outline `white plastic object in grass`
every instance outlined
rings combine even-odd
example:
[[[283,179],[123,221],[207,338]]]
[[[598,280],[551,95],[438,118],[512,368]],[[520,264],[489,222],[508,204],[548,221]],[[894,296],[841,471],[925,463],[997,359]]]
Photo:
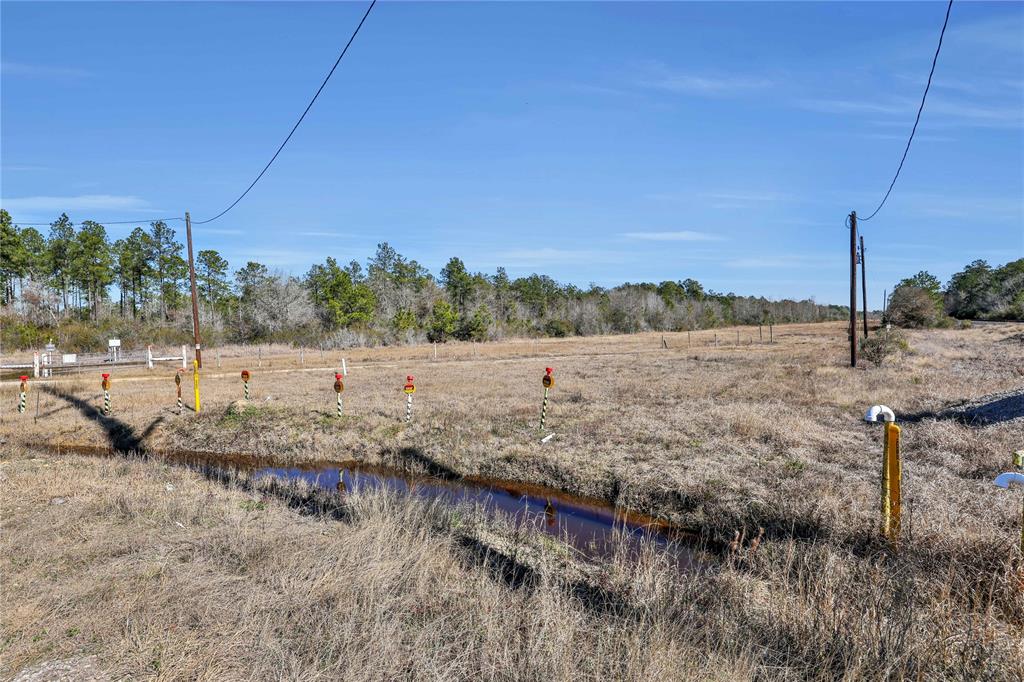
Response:
[[[874,423],[878,421],[880,416],[884,422],[895,422],[895,415],[892,409],[884,405],[874,405],[867,410],[863,419],[867,422]]]

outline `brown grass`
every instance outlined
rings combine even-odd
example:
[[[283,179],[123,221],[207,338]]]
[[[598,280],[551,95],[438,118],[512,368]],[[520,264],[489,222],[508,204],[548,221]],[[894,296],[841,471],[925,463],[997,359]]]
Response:
[[[465,527],[465,515],[392,498],[367,495],[345,503],[295,504],[305,493],[245,489],[161,465],[60,456],[29,460],[20,445],[4,457],[4,621],[3,670],[12,671],[41,660],[99,652],[112,673],[186,678],[391,677],[826,679],[918,678],[1019,679],[1024,672],[1024,599],[1018,550],[1020,498],[989,483],[1021,443],[1021,419],[980,428],[923,414],[1021,385],[1024,347],[998,341],[1022,328],[1010,325],[912,333],[913,354],[880,370],[844,368],[841,325],[776,328],[776,344],[713,348],[681,334],[635,336],[486,345],[473,357],[427,362],[428,348],[371,349],[349,359],[345,420],[334,419],[331,372],[254,373],[254,409],[226,416],[225,407],[242,393],[234,367],[204,377],[204,412],[174,415],[171,376],[134,382],[115,374],[114,416],[141,435],[157,420],[144,446],[269,455],[292,461],[359,459],[537,482],[599,497],[681,523],[716,544],[765,528],[762,544],[701,575],[678,577],[651,557],[639,570],[624,559],[588,569],[553,561],[543,543],[500,528]],[[875,537],[879,433],[859,421],[865,406],[880,402],[921,420],[905,424],[906,535],[896,552]],[[43,393],[38,423],[26,416],[4,411],[0,425],[11,442],[104,444],[109,434],[81,411],[98,405],[99,381],[54,383],[79,403]],[[536,429],[544,365],[557,370],[548,423],[556,439],[539,445]],[[417,375],[416,420],[405,427],[400,387],[406,373]]]

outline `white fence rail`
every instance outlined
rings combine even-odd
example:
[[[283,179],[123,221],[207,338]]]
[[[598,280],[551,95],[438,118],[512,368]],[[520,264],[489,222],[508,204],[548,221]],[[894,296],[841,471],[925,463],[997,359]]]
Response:
[[[150,369],[154,369],[156,364],[162,362],[180,362],[182,368],[187,368],[188,354],[186,345],[181,345],[181,355],[157,356],[153,355],[152,344],[144,350],[121,351],[114,355],[110,353],[61,353],[55,350],[38,351],[33,353],[33,360],[31,364],[0,364],[0,373],[16,370],[32,370],[32,376],[36,378],[83,372],[91,368],[103,368],[144,365]]]

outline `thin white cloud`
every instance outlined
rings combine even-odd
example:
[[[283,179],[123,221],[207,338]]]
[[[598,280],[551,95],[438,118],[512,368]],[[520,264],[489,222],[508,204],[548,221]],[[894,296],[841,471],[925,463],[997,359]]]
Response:
[[[766,254],[762,256],[733,258],[723,261],[723,265],[730,268],[749,269],[772,268],[791,268],[795,270],[806,269],[833,269],[842,261],[829,257],[825,258],[817,257]]]
[[[139,197],[128,195],[87,194],[68,196],[49,196],[45,195],[0,199],[0,204],[10,212],[39,213],[55,213],[78,211],[123,211],[144,213],[161,212],[152,207],[147,201]]]
[[[633,78],[634,84],[640,87],[675,93],[708,96],[713,96],[733,94],[764,89],[772,86],[774,82],[767,78],[755,76],[717,73],[697,73],[674,71],[661,62],[645,62],[639,66],[640,74]]]
[[[350,237],[355,236],[350,233],[322,230],[313,230],[311,231],[300,231],[296,233],[299,236],[316,237],[336,238],[341,237]]]
[[[200,226],[195,229],[196,234],[228,235],[240,235],[244,234],[244,231],[240,229],[212,228],[208,228]]]
[[[679,231],[666,231],[632,232],[622,233],[621,236],[630,239],[645,241],[674,242],[693,242],[722,241],[723,237],[714,234],[702,232],[686,230]]]
[[[1018,105],[964,103],[940,94],[929,98],[924,114],[923,121],[930,125],[942,126],[951,124],[987,127],[1019,127],[1024,121],[1024,110]],[[831,99],[808,99],[797,101],[797,107],[821,113],[879,115],[897,117],[900,124],[912,120],[920,101],[909,98],[899,98],[876,102],[853,100]]]
[[[768,79],[735,77],[717,77],[701,76],[690,74],[670,74],[661,78],[644,80],[638,83],[642,86],[677,93],[707,95],[716,95],[767,88],[774,83]]]
[[[723,192],[707,193],[704,196],[714,199],[747,203],[752,202],[769,202],[788,201],[795,198],[791,195],[779,192],[769,191],[765,192]]]
[[[23,172],[46,171],[50,170],[50,168],[45,166],[29,164],[2,164],[2,172]]]
[[[854,100],[830,99],[804,99],[797,102],[798,106],[805,109],[822,113],[853,114],[861,113],[865,114],[904,115],[908,113],[913,114],[918,104],[908,98],[897,100],[891,100],[887,102]]]
[[[11,62],[0,62],[0,72],[5,76],[17,76],[33,78],[86,78],[95,75],[87,70],[75,67],[54,66]]]
[[[586,264],[614,262],[619,259],[619,255],[615,253],[606,251],[562,249],[545,247],[536,249],[516,249],[495,253],[493,257],[494,262],[486,265],[499,265],[511,267],[535,267],[566,264]]]
[[[866,139],[897,140],[906,143],[907,136],[906,133],[902,134],[896,133],[864,133],[859,136]],[[942,142],[949,142],[956,141],[956,138],[947,136],[920,134],[919,132],[914,136],[915,141]]]

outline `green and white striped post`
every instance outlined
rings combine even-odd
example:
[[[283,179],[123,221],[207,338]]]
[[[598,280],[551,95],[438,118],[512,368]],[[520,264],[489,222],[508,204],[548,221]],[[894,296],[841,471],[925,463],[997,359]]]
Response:
[[[250,391],[249,387],[250,373],[248,370],[241,370],[241,377],[243,384],[243,392],[245,401],[250,401]]]
[[[104,392],[103,415],[109,415],[111,411],[110,382],[110,373],[103,373],[101,385]]]
[[[24,413],[26,409],[27,397],[27,385],[28,375],[20,375],[20,394],[18,408],[18,413]]]
[[[335,376],[334,388],[337,398],[337,417],[340,418],[343,416],[343,408],[342,393],[344,389],[343,376],[341,373],[336,373]]]
[[[542,384],[544,388],[544,395],[543,399],[540,419],[539,430],[543,431],[545,427],[546,413],[549,395],[549,390],[554,387],[555,382],[552,373],[553,373],[553,369],[549,367],[545,369],[546,373],[542,379]]]

